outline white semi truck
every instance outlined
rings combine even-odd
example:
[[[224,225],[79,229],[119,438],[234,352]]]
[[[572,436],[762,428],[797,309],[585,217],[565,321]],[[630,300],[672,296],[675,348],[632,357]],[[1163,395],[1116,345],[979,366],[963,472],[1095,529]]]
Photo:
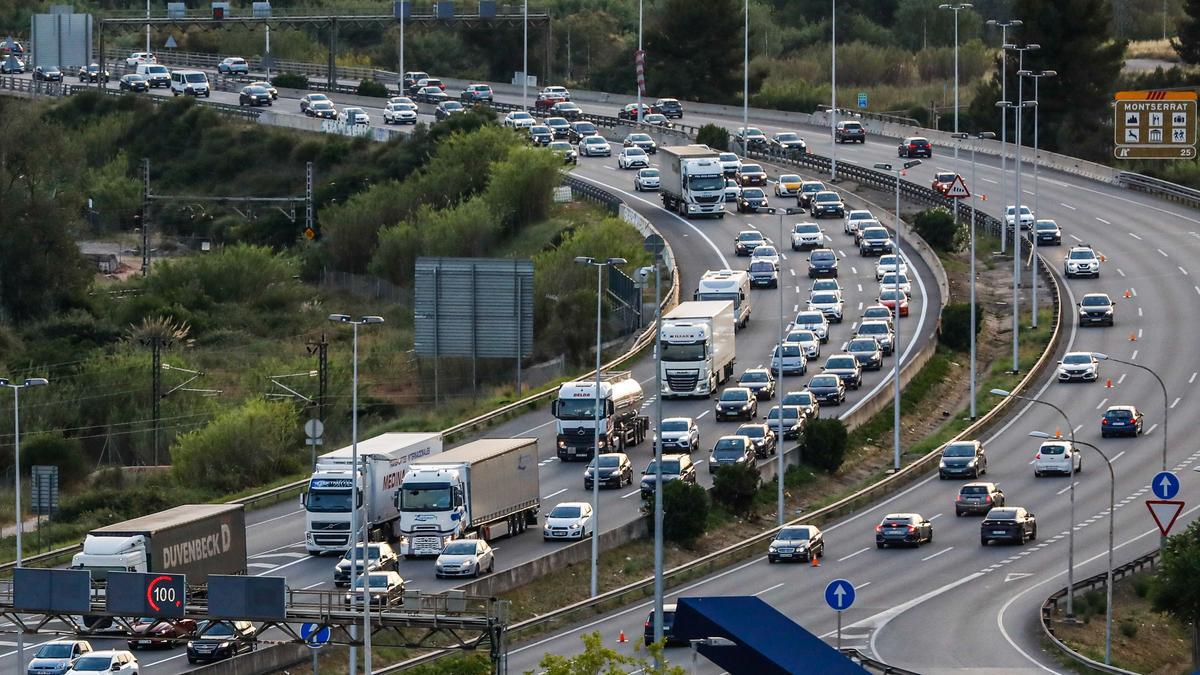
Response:
[[[358,442],[358,465],[357,480],[352,461],[353,447],[349,446],[318,457],[316,468],[309,481],[308,490],[300,496],[305,512],[305,547],[310,554],[345,553],[350,547],[352,504],[357,500],[361,528],[364,523],[371,540],[393,540],[399,537],[399,513],[396,508],[394,495],[411,463],[442,453],[442,436],[437,433],[387,433]]]
[[[718,153],[706,147],[682,146],[666,146],[659,148],[661,180],[660,192],[664,207],[687,218],[705,215],[723,218],[725,214],[724,202],[725,177]]]
[[[629,371],[614,371],[600,374],[600,405],[599,446],[600,452],[622,452],[626,447],[639,444],[648,436],[650,418],[640,413],[645,399],[642,387]],[[551,412],[556,419],[556,451],[560,460],[592,460],[596,446],[596,382],[592,379],[561,384]]]
[[[394,506],[400,511],[401,551],[406,557],[439,555],[447,542],[474,534],[486,540],[522,533],[529,525],[536,525],[540,501],[539,460],[536,438],[501,439],[477,440],[412,464],[397,493]]]
[[[683,302],[663,317],[659,338],[662,388],[660,394],[663,398],[686,397],[706,397],[715,394],[719,386],[733,375],[735,360],[735,338],[734,303],[730,301],[716,301],[698,302]]]
[[[750,319],[752,310],[750,276],[746,270],[708,270],[701,278],[693,297],[694,301],[717,301],[728,300],[734,303],[735,324],[737,329],[744,328]]]

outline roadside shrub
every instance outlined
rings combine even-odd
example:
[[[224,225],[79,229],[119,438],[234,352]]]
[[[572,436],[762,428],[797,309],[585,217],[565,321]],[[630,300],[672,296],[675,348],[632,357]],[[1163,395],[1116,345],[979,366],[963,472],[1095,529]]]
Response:
[[[28,476],[32,471],[31,467],[37,465],[53,465],[58,467],[58,475],[59,485],[64,487],[78,483],[87,477],[90,468],[79,440],[65,438],[56,433],[46,433],[22,439],[22,471]]]
[[[815,112],[820,104],[828,104],[830,100],[830,91],[828,87],[811,83],[803,80],[789,80],[785,81],[767,80],[759,91],[751,96],[751,105],[756,107],[808,113]]]
[[[693,484],[687,484],[677,480],[666,483],[663,487],[663,534],[666,539],[689,546],[704,533],[711,505],[708,494],[703,487]]]
[[[374,79],[366,78],[361,81],[357,89],[357,95],[362,96],[382,98],[387,98],[390,94],[386,86],[382,83]]]
[[[707,145],[715,150],[728,151],[730,135],[728,130],[718,125],[709,123],[703,126],[698,130],[696,143]]]
[[[956,351],[963,352],[968,351],[970,347],[970,303],[948,303],[942,312],[939,336],[939,341],[946,346]],[[983,322],[983,309],[977,302],[975,328],[976,336],[980,332]]]
[[[934,249],[949,252],[955,250],[955,241],[958,228],[950,211],[939,207],[922,211],[914,218],[913,225],[914,230]]]
[[[172,448],[174,474],[179,483],[226,492],[232,492],[256,485],[266,480],[299,471],[309,456],[298,443],[299,416],[290,404],[251,399],[240,407],[224,412],[203,428],[180,436]]]
[[[271,83],[276,87],[283,88],[304,89],[308,89],[309,85],[309,80],[306,75],[289,73],[283,73],[275,76],[271,79]]]
[[[1138,598],[1147,598],[1152,588],[1153,578],[1148,575],[1136,575],[1133,581],[1133,589]]]
[[[1138,626],[1133,620],[1128,620],[1121,622],[1119,629],[1121,634],[1125,637],[1132,639],[1137,637],[1138,631]]]
[[[757,467],[752,464],[739,464],[723,467],[714,473],[712,494],[715,501],[733,513],[747,518],[753,515],[756,494],[761,480]]]
[[[835,473],[843,463],[848,445],[848,431],[843,422],[835,418],[821,418],[810,421],[806,426],[801,443],[803,462],[829,473]]]

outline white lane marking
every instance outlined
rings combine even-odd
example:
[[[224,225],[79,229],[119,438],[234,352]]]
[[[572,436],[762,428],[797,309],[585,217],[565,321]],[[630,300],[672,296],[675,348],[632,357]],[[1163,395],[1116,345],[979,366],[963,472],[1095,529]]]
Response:
[[[270,563],[247,563],[247,567],[256,568],[270,569],[274,569],[277,565]]]
[[[857,284],[857,290],[858,292],[862,292],[863,290],[862,284]]]
[[[697,415],[697,419],[703,418],[704,416],[708,414],[709,410],[705,410],[705,411]]]
[[[845,252],[842,250],[838,250],[838,254],[843,258],[847,257],[846,256]]]
[[[994,184],[998,184],[1000,182],[999,181],[985,177],[980,176],[980,179],[987,182]]]
[[[305,556],[304,558],[295,560],[289,563],[288,563],[274,567],[271,571],[277,571],[285,569],[299,563],[304,562],[308,560],[314,556]],[[264,572],[254,576],[263,576],[267,572]]]
[[[1074,432],[1077,433],[1081,429],[1083,425],[1081,423],[1074,428]]]
[[[852,274],[857,274],[857,270],[855,266],[852,266],[851,268]]]
[[[848,555],[838,559],[837,562],[842,562],[852,558],[860,554],[869,550],[869,547],[865,547],[857,551]]]
[[[1139,317],[1143,316],[1143,309],[1142,307],[1138,307],[1138,315]]]
[[[1135,288],[1131,287],[1130,288],[1130,292],[1133,297],[1137,297],[1137,292]]]
[[[640,494],[640,487],[638,490],[634,490],[628,493],[623,495],[619,498],[624,499],[625,499],[636,494]]]
[[[292,517],[305,511],[301,509],[286,514],[258,522],[247,524],[247,529],[268,523]]]
[[[1139,241],[1143,239],[1142,238],[1136,234],[1131,232],[1127,234]],[[1096,219],[1107,224],[1112,224],[1107,221],[1105,221],[1099,218]]]
[[[283,551],[284,552],[272,553],[263,553],[249,556],[249,559],[274,558],[280,557],[292,559],[297,559],[310,557],[307,552]]]
[[[1196,285],[1198,286],[1194,286],[1195,291],[1196,289],[1197,294],[1200,294],[1200,285]]]
[[[1126,275],[1121,268],[1117,268],[1117,271],[1120,276],[1125,277]]]
[[[1107,397],[1103,399],[1097,404],[1097,405],[1095,409],[1099,410],[1100,409],[1107,403],[1109,399]]]
[[[1160,248],[1156,249],[1163,257],[1169,257],[1167,253]]]
[[[1155,423],[1146,431],[1144,435],[1148,435],[1152,434],[1155,429],[1156,429],[1158,425],[1159,424]]]
[[[1069,236],[1073,239],[1078,242],[1082,242],[1081,238],[1073,234],[1069,234]]]
[[[864,303],[863,302],[859,302],[858,305],[858,310],[860,311],[863,309],[864,305]]]
[[[1194,372],[1189,379],[1188,382],[1190,384],[1194,383],[1199,373],[1198,372]]]
[[[552,424],[557,420],[552,420],[541,424],[540,424],[521,433],[514,437],[518,438],[527,436],[536,431]]]
[[[1076,210],[1076,207],[1070,205],[1065,203],[1060,203],[1060,206],[1062,206],[1068,209],[1072,210]]]
[[[1181,397],[1176,397],[1172,403],[1171,402],[1170,408],[1174,409],[1181,400]]]
[[[1121,451],[1121,452],[1114,456],[1110,459],[1110,462],[1115,462],[1122,456],[1127,452],[1125,451]]]
[[[541,499],[548,500],[554,497],[567,491],[567,487],[555,492],[548,495],[543,496]]]
[[[793,277],[794,276],[796,275],[796,272],[794,268],[789,268],[789,271]]]
[[[1061,495],[1069,491],[1072,486],[1078,486],[1080,481],[1075,481],[1072,485],[1068,485],[1067,487],[1060,490],[1055,494]]]
[[[943,515],[942,513],[939,513],[935,515],[930,517],[930,521],[934,520]]]
[[[796,293],[800,293],[800,286],[798,285],[796,286],[795,287],[795,291]]]
[[[1132,353],[1130,359],[1131,360],[1136,360],[1136,359],[1138,355],[1138,350],[1135,349]]]
[[[1182,266],[1178,266],[1178,268],[1182,274],[1186,276],[1188,275],[1188,271],[1184,268]]]
[[[1118,379],[1117,382],[1119,384],[1123,383],[1124,380],[1127,374],[1128,373],[1122,373]]]
[[[756,598],[757,597],[764,594],[781,587],[786,583],[782,582],[777,584],[753,594]]]

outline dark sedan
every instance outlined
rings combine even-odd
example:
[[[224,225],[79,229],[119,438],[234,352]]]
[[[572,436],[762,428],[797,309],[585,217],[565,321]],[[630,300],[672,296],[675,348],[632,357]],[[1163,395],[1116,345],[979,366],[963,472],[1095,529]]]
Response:
[[[881,523],[875,527],[877,548],[884,548],[889,545],[896,545],[919,546],[923,543],[933,543],[932,523],[919,514],[915,513],[899,513],[886,515]]]
[[[779,426],[773,427],[764,423],[753,423],[740,425],[733,435],[745,437],[749,440],[757,457],[765,457],[776,454],[777,448],[776,431]]]
[[[833,374],[819,374],[810,380],[807,388],[817,398],[818,402],[833,405],[841,405],[845,400],[846,390],[841,378]]]
[[[754,187],[741,189],[736,201],[737,209],[738,213],[756,213],[760,211],[764,211],[769,207],[766,192],[760,188]]]
[[[529,128],[529,140],[531,144],[542,146],[547,146],[553,141],[554,137],[553,133],[549,127],[544,125],[535,125]]]
[[[250,621],[205,621],[198,626],[197,633],[199,637],[188,642],[186,654],[189,663],[208,662],[231,658],[239,653],[252,651],[255,647],[256,628]]]
[[[63,74],[59,68],[55,66],[36,66],[32,75],[33,80],[38,81],[57,81],[61,82],[63,79]]]
[[[907,158],[920,157],[930,158],[932,155],[932,146],[929,140],[922,137],[912,137],[902,140],[898,147],[898,156]]]
[[[739,379],[737,385],[751,390],[759,400],[774,398],[776,383],[772,371],[765,368],[753,368],[745,371]]]
[[[762,186],[766,185],[767,179],[767,175],[760,165],[754,164],[743,164],[737,174],[737,179],[740,186]]]
[[[961,487],[955,501],[955,512],[957,517],[967,514],[981,513],[985,514],[997,507],[1003,507],[1005,503],[1005,496],[997,484],[988,482],[972,482]]]
[[[993,509],[988,512],[980,527],[980,539],[981,545],[986,546],[993,541],[1008,541],[1023,544],[1028,540],[1034,540],[1037,536],[1037,526],[1034,514],[1021,507],[1003,507]]]
[[[134,74],[128,74],[121,77],[119,81],[119,89],[123,91],[143,92],[148,91],[148,82],[142,75]]]
[[[260,106],[264,105],[268,106],[272,106],[272,99],[269,91],[263,87],[250,85],[242,88],[239,94],[239,105]]]
[[[307,107],[305,111],[308,116],[330,119],[338,119],[338,112],[331,101],[326,100],[324,101],[314,101]]]
[[[1134,406],[1124,405],[1115,405],[1108,408],[1101,419],[1101,431],[1102,437],[1119,436],[1131,436],[1136,437],[1143,432],[1143,413]]]
[[[735,253],[739,256],[750,256],[754,249],[767,243],[764,237],[760,232],[751,230],[740,231],[735,240]]]
[[[797,439],[803,430],[807,420],[803,410],[798,406],[782,406],[782,427],[784,440]],[[773,406],[762,423],[773,431],[777,433],[781,426],[780,417],[780,406]]]
[[[461,102],[452,100],[444,100],[435,108],[435,120],[442,120],[446,119],[453,115],[463,113],[466,109]]]
[[[425,86],[416,91],[412,96],[414,101],[432,104],[438,104],[451,98],[439,87],[435,86]]]
[[[631,461],[625,453],[605,453],[599,455],[599,473],[600,487],[612,487],[619,488],[625,485],[631,485],[633,473]],[[594,477],[596,470],[596,460],[593,460],[584,472],[584,486],[586,490],[592,490]]]
[[[742,387],[728,387],[721,392],[719,399],[715,404],[715,420],[720,421],[730,419],[752,421],[758,414],[757,398],[750,389]]]
[[[813,278],[824,276],[838,277],[838,260],[836,254],[830,249],[815,249],[810,254],[808,261],[808,277]]]
[[[845,218],[845,205],[841,198],[836,192],[830,191],[822,191],[815,194],[810,201],[812,218],[833,217]]]
[[[787,392],[783,397],[782,404],[786,406],[796,406],[800,408],[802,413],[810,420],[819,417],[820,405],[815,395],[811,392],[807,390]]]
[[[153,647],[178,648],[189,638],[195,635],[197,630],[197,621],[190,619],[169,620],[158,618],[140,618],[130,624],[130,638],[126,641],[130,649]]]

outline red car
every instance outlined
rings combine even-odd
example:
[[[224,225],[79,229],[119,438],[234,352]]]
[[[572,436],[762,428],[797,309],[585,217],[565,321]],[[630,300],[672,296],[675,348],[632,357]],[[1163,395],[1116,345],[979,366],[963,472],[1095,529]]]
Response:
[[[952,171],[947,171],[939,169],[935,173],[931,186],[932,189],[942,194],[946,193],[958,177],[958,174]]]
[[[878,299],[878,304],[885,306],[892,310],[895,315],[897,313],[895,308],[897,292],[895,289],[882,289]],[[900,301],[898,316],[905,317],[909,315],[909,301],[902,289],[898,294]]]
[[[131,623],[131,635],[127,642],[130,649],[162,647],[169,648],[177,648],[196,635],[197,623],[191,619],[182,619],[172,620],[149,618],[140,618]]]
[[[557,103],[565,102],[567,99],[556,95],[540,94],[535,102],[535,111],[546,112],[552,110]]]
[[[631,103],[624,106],[619,110],[617,115],[618,119],[624,119],[633,121],[654,113],[661,114],[662,110],[657,106],[642,104],[641,109],[641,116],[638,115],[638,103]]]

